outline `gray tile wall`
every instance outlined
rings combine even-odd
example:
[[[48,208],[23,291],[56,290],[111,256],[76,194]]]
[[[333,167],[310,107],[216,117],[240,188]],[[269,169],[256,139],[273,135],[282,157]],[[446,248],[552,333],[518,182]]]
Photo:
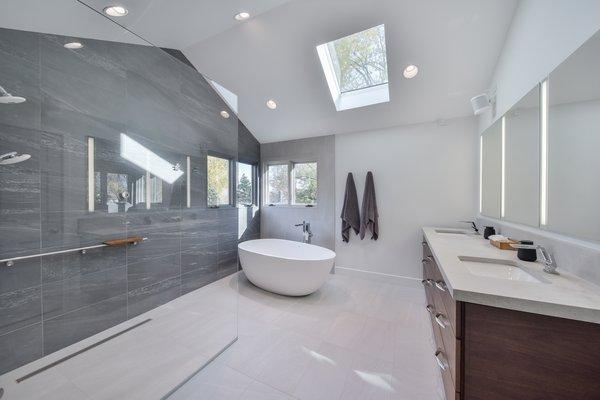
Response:
[[[237,159],[238,147],[238,123],[234,112],[227,121],[218,114],[226,105],[201,75],[186,65],[157,48],[96,40],[81,39],[85,47],[79,50],[67,50],[62,46],[68,39],[60,36],[0,29],[0,85],[11,93],[28,98],[24,104],[0,105],[0,154],[12,151],[31,154],[31,159],[23,163],[0,166],[0,259],[16,256],[97,244],[107,239],[138,235],[149,238],[144,243],[126,248],[107,248],[19,261],[12,267],[0,266],[0,374],[50,353],[151,309],[237,270],[238,209],[207,209],[206,204],[206,154],[211,150]],[[185,156],[191,157],[191,208],[186,208],[186,174],[172,184],[162,181],[162,200],[147,209],[143,203],[110,211],[106,204],[107,174],[122,174],[130,184],[146,173],[120,156],[120,136],[122,132],[173,164],[186,165]],[[95,169],[100,183],[95,212],[89,212],[87,198],[87,137],[95,137]],[[254,157],[257,146],[243,132],[244,149]]]

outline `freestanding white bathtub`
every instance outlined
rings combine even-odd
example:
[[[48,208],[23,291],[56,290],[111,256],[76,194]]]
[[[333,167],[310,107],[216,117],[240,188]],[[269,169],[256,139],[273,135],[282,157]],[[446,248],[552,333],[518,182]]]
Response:
[[[277,239],[259,239],[242,242],[238,246],[241,264],[246,276],[254,285],[271,292],[291,296],[300,296],[307,295],[316,291],[323,285],[334,263],[335,253],[328,249],[318,246],[293,241]]]

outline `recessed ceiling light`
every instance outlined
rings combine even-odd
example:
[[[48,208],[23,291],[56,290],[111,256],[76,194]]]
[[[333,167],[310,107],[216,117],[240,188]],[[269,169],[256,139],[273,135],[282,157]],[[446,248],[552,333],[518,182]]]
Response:
[[[273,110],[277,108],[277,103],[273,100],[271,99],[266,102],[266,106],[270,109]]]
[[[227,119],[231,116],[230,115],[226,110],[224,110],[220,112],[220,114],[223,118]]]
[[[248,19],[250,16],[251,15],[247,12],[240,12],[234,16],[234,19],[238,21],[242,21]]]
[[[403,74],[405,78],[410,79],[414,77],[418,74],[418,67],[414,65],[409,65],[404,69]]]
[[[109,6],[105,8],[104,9],[104,13],[110,16],[115,17],[120,17],[124,16],[128,14],[128,10],[124,7],[122,6],[118,6],[114,5],[116,6]]]
[[[84,46],[82,43],[78,42],[70,42],[65,44],[64,43],[64,47],[68,49],[74,50],[83,48]]]

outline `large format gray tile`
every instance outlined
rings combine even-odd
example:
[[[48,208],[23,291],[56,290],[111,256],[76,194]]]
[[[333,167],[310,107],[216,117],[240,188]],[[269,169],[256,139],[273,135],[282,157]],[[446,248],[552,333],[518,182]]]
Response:
[[[3,354],[0,358],[0,375],[11,370],[41,357],[42,355],[42,323],[37,323],[23,328],[0,336],[0,354]]]
[[[44,320],[48,319],[85,307],[90,306],[105,300],[121,295],[125,295],[127,291],[127,269],[123,266],[98,271],[93,273],[84,274],[60,281],[55,281],[42,285],[42,299],[44,310]]]
[[[41,284],[40,271],[40,258],[33,258],[30,259],[15,261],[13,266],[9,267],[5,265],[0,265],[0,293],[5,293],[20,289],[38,286]]]
[[[44,321],[44,354],[46,355],[58,350],[71,344],[123,322],[127,319],[127,295],[120,295],[93,305],[76,310]]]
[[[96,86],[83,79],[78,79],[60,71],[42,65],[41,72],[41,88],[44,95],[44,101],[56,101],[64,104],[73,110],[100,118],[116,122],[126,122],[128,117],[126,110],[126,103],[125,99],[121,93],[117,93],[100,86]]]
[[[41,321],[42,306],[41,305],[41,286],[34,286],[32,287],[22,288],[0,294],[0,335]]]
[[[127,277],[128,287],[130,290],[143,288],[152,285],[170,278],[179,277],[181,273],[180,260],[181,254],[178,252],[161,256],[153,256],[138,262],[131,262],[128,256],[127,271]],[[147,243],[142,244],[147,246]]]
[[[58,255],[46,256],[42,258],[42,279],[43,283],[47,283],[80,277],[86,275],[118,267],[124,267],[126,264],[126,247],[106,247],[88,250],[84,254],[80,252],[72,252]]]
[[[39,64],[35,64],[26,62],[20,57],[12,54],[6,53],[0,50],[0,70],[2,73],[0,85],[8,92],[15,96],[23,97],[27,100],[23,103],[13,104],[7,104],[0,106],[0,123],[20,127],[32,129],[40,129],[41,107],[41,96],[39,75]]]
[[[74,78],[85,81],[91,85],[102,88],[120,95],[125,96],[125,80],[127,73],[123,67],[109,56],[109,50],[111,43],[98,40],[78,38],[66,38],[62,35],[41,35],[40,41],[41,63],[44,67],[60,71]],[[67,41],[79,40],[84,44],[84,48],[73,50],[67,49],[63,46]]]
[[[31,158],[20,163],[5,165],[0,168],[0,254],[5,256],[37,253],[40,246],[40,169],[39,159],[40,141],[40,135],[38,131],[13,127],[0,124],[0,154],[16,151],[20,154],[30,154]]]
[[[156,284],[128,291],[128,319],[148,311],[151,310],[176,298],[181,294],[181,280],[180,275],[163,281]]]
[[[19,58],[24,62],[30,63],[38,66],[40,61],[39,46],[39,39],[40,35],[34,32],[30,32],[26,31],[0,28],[0,51]]]

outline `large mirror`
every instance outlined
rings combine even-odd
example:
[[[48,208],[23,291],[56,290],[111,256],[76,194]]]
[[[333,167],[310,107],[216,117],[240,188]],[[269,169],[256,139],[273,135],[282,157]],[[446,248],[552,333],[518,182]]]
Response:
[[[500,218],[501,208],[502,158],[502,121],[498,120],[484,132],[481,137],[481,151],[482,155],[481,162],[481,214],[493,218]]]
[[[584,240],[600,241],[600,184],[598,180],[600,167],[600,33],[599,31],[553,71],[548,78],[535,87],[481,135],[481,215],[536,227]]]
[[[503,218],[509,221],[534,226],[539,226],[540,182],[539,168],[540,164],[540,103],[539,88],[536,86],[504,115],[504,157],[505,161],[504,194],[504,207]]]
[[[547,229],[575,237],[596,241],[600,240],[600,31],[590,39],[550,74],[548,86],[549,100],[548,125],[548,160]]]

